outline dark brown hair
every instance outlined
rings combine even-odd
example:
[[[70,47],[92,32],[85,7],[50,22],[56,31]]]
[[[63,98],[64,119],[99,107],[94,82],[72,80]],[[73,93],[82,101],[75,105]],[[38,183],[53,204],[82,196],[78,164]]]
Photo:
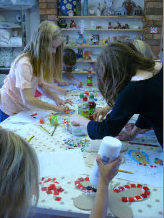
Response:
[[[65,50],[64,48],[63,55],[63,63],[66,65],[70,66],[74,66],[76,63],[76,54],[74,50],[67,48]]]
[[[136,73],[138,69],[149,71],[152,71],[154,68],[154,62],[152,59],[144,57],[141,54],[130,41],[128,44],[119,42],[112,42],[114,43],[110,43],[104,48],[97,61],[96,71],[98,87],[103,96],[107,102],[109,106],[113,106],[116,99],[121,90],[125,84],[127,84]]]

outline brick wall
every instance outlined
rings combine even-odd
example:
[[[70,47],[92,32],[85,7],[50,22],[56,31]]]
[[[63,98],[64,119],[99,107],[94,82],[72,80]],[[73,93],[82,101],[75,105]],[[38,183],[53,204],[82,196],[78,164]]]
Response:
[[[145,14],[144,25],[144,41],[145,41],[150,45],[153,52],[156,57],[157,57],[160,51],[161,47],[162,34],[163,18],[163,0],[145,0],[145,9],[144,16]],[[157,33],[151,33],[151,27],[156,27],[157,29]]]
[[[45,20],[49,20],[54,21],[56,22],[57,18],[57,0],[39,0],[39,8],[40,20],[41,22]]]

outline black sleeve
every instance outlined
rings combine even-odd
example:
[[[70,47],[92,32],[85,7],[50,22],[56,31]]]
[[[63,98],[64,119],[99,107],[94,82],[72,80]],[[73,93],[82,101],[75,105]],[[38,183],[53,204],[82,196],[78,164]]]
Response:
[[[151,122],[144,117],[145,116],[140,115],[139,116],[135,124],[138,128],[144,129],[148,129],[152,128],[152,126]]]
[[[88,134],[91,139],[101,139],[106,136],[113,136],[113,137],[117,136],[122,129],[129,120],[135,113],[135,110],[138,105],[140,100],[137,96],[136,93],[138,93],[133,86],[129,86],[124,88],[118,96],[118,97],[114,106],[110,114],[108,114],[105,120],[101,122],[91,121],[88,124],[87,128]]]

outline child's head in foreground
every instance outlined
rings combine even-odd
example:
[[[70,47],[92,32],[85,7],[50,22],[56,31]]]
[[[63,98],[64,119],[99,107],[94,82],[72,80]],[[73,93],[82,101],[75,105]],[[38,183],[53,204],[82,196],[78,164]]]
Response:
[[[38,168],[37,157],[35,151],[30,147],[28,143],[24,141],[21,137],[7,130],[0,128],[0,218],[26,218],[29,212],[31,205],[35,206],[37,204],[39,192],[38,189]]]

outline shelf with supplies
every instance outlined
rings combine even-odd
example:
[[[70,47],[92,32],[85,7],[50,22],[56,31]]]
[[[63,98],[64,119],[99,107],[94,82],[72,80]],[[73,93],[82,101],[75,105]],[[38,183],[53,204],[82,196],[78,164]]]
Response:
[[[10,26],[12,27],[6,26],[0,26],[0,29],[19,29],[23,27],[20,26]]]
[[[5,67],[7,68],[4,67],[0,67],[0,70],[10,70],[10,68],[9,68]]]
[[[62,18],[67,19],[71,18],[72,19],[83,19],[81,18],[89,19],[96,18],[100,19],[109,18],[114,18],[121,19],[119,18],[124,19],[132,19],[130,18],[137,19],[144,19],[144,16],[58,16],[58,18]]]
[[[26,44],[26,32],[25,15],[25,11],[26,10],[18,9],[13,10],[8,8],[4,8],[1,12],[0,32],[0,70],[3,71],[9,70],[12,62],[20,53],[23,49]]]
[[[88,71],[84,71],[81,70],[77,71],[72,71],[72,73],[78,73],[76,74],[80,73],[78,74],[83,73],[89,74],[88,73]],[[93,71],[91,72],[94,74],[97,72]],[[63,73],[66,73],[66,71],[63,71]]]
[[[126,32],[131,31],[141,31],[142,33],[143,29],[84,29],[84,31],[128,31]],[[62,28],[61,31],[80,31],[80,29],[71,28],[73,29],[70,28],[68,29],[66,28]]]
[[[22,48],[24,46],[20,45],[21,46],[17,45],[6,45],[8,46],[4,45],[5,46],[1,45],[0,44],[0,48]]]
[[[78,58],[77,62],[81,63],[80,62],[84,63],[82,62],[91,63],[96,63],[98,61],[94,60],[79,60]]]
[[[105,45],[64,45],[64,47],[68,47],[68,48],[72,47],[77,48],[88,48],[86,47],[91,48],[99,48],[107,46]]]
[[[144,31],[143,26],[143,22],[145,18],[142,11],[141,13],[141,8],[137,6],[137,13],[133,13],[126,15],[129,13],[124,13],[125,8],[118,5],[118,11],[115,6],[115,11],[114,15],[106,16],[108,14],[104,14],[101,16],[97,16],[97,10],[100,4],[94,3],[87,6],[88,8],[88,16],[75,16],[77,15],[72,16],[71,13],[67,13],[68,17],[65,12],[58,16],[58,23],[60,27],[64,37],[64,48],[71,49],[75,51],[77,58],[75,69],[79,70],[79,72],[84,72],[86,68],[92,71],[95,71],[95,66],[97,59],[101,52],[104,47],[106,47],[109,42],[114,42],[118,40],[121,41],[132,41],[137,38],[141,39]],[[91,14],[93,8],[95,14],[91,15]],[[115,14],[120,10],[120,14]],[[59,9],[63,12],[63,8]],[[84,13],[84,9],[83,12],[80,13]]]

